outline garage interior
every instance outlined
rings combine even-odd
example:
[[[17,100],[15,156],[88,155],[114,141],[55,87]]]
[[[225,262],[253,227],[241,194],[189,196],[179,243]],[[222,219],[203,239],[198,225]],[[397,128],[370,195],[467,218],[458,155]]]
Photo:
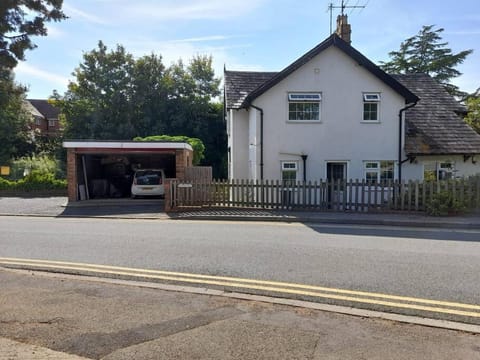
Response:
[[[77,164],[77,181],[80,191],[80,200],[104,198],[127,198],[131,196],[131,187],[135,171],[142,169],[163,169],[167,178],[175,178],[175,154],[126,154],[113,155],[99,154],[78,155]],[[88,183],[88,187],[84,186]]]
[[[135,142],[65,142],[64,147],[68,149],[67,156],[67,172],[69,201],[79,201],[94,199],[115,199],[131,197],[131,187],[135,171],[142,169],[163,169],[166,178],[182,178],[186,167],[191,165],[193,151],[189,144],[183,143],[167,143],[157,142],[153,143]]]

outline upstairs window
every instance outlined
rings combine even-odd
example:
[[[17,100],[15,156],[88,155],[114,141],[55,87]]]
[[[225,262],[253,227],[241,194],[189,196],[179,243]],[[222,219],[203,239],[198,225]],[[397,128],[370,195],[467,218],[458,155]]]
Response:
[[[379,122],[379,110],[380,98],[380,94],[376,93],[363,93],[363,121],[368,122]]]
[[[51,127],[55,127],[57,123],[57,120],[53,119],[49,119],[48,122],[48,126]]]
[[[321,93],[288,93],[289,110],[288,121],[320,121],[320,115]]]

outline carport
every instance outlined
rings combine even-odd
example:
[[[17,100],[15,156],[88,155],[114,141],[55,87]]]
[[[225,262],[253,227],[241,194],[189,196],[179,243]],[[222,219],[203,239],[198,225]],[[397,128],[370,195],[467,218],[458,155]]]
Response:
[[[67,149],[67,169],[68,195],[69,201],[96,199],[129,198],[131,194],[130,190],[134,172],[139,169],[163,169],[167,178],[183,179],[185,174],[185,168],[192,165],[193,152],[192,148],[188,143],[178,142],[145,142],[123,141],[65,141],[62,146]]]

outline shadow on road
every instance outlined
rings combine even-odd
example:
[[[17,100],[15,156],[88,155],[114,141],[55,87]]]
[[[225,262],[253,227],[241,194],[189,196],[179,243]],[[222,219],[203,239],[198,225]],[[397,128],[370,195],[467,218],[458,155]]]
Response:
[[[315,231],[324,234],[346,235],[359,236],[390,237],[394,237],[418,239],[432,240],[449,241],[457,241],[480,242],[480,230],[468,230],[441,228],[437,229],[423,228],[389,227],[377,226],[371,225],[367,226],[355,225],[333,225],[304,223],[304,225],[309,227]]]
[[[85,217],[118,217],[147,218],[154,218],[167,217],[164,211],[164,200],[157,199],[154,201],[150,201],[124,200],[116,202],[111,200],[102,202],[98,201],[91,201],[80,204],[66,206],[62,212],[57,217],[74,217],[78,216]]]

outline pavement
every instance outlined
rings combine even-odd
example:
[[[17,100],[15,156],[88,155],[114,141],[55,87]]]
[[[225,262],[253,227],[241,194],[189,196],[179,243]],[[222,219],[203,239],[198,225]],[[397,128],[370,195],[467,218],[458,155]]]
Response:
[[[65,197],[53,197],[51,198],[0,198],[0,215],[48,216],[52,217],[89,217],[163,220],[167,219],[254,221],[295,222],[322,224],[398,226],[461,229],[480,229],[480,212],[477,212],[459,216],[435,217],[416,212],[364,213],[342,212],[324,212],[281,210],[217,208],[208,209],[201,208],[165,213],[163,199],[101,199],[82,202],[69,203]]]
[[[309,308],[276,304],[260,299],[243,300],[222,296],[186,292],[179,288],[166,290],[142,283],[25,271],[0,269],[0,360],[47,359],[79,360],[92,359],[113,360],[140,359],[308,359],[312,360],[337,359],[472,359],[480,359],[480,334],[403,323],[370,317],[346,315]]]

